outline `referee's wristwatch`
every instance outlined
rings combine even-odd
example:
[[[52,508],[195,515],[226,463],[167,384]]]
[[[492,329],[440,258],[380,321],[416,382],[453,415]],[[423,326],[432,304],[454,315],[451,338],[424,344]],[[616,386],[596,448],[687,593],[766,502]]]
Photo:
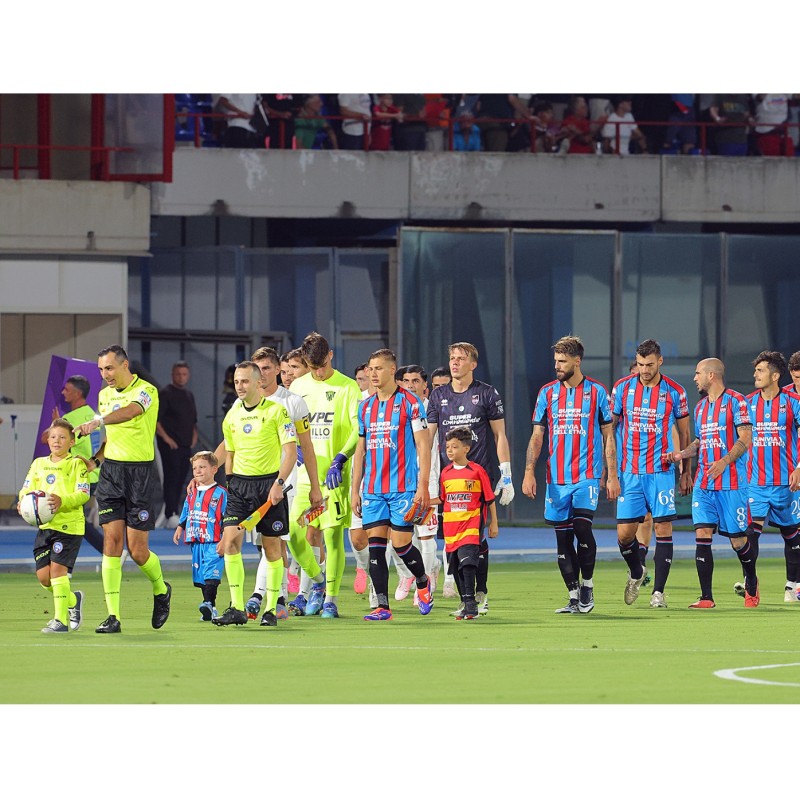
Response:
[[[278,478],[276,482],[282,489],[285,485],[285,481],[281,478]]]

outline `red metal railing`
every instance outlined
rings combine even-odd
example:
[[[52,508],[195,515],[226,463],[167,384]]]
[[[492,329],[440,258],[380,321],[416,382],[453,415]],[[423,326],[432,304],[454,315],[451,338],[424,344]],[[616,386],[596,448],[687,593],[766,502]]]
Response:
[[[613,152],[619,154],[621,126],[634,126],[640,129],[694,128],[698,131],[698,148],[701,154],[708,154],[711,137],[714,131],[724,128],[746,128],[748,135],[755,129],[757,123],[690,121],[658,121],[610,122],[605,119],[588,120],[595,139],[599,141],[601,128],[605,125],[614,125],[615,131]],[[203,147],[203,119],[218,120],[235,118],[236,115],[220,113],[176,112],[176,119],[185,118],[191,124],[194,135],[193,142],[195,147]],[[429,119],[423,116],[406,116],[402,122],[425,122],[430,130],[442,129],[446,131],[447,150],[453,150],[454,136],[459,120],[452,118],[441,120],[439,125],[432,126]],[[510,126],[527,126],[534,133],[535,119],[529,120],[522,118],[497,118],[477,117],[470,121],[479,128],[484,124],[500,124]],[[800,127],[800,123],[786,122],[774,127],[782,144],[782,152],[788,151],[792,130]],[[284,149],[289,145],[286,129],[287,120],[272,118],[269,125],[277,128],[279,148]],[[370,150],[370,129],[375,119],[361,122],[364,132],[364,150]],[[354,121],[352,117],[337,115],[322,115],[314,118],[327,121]],[[530,135],[530,150],[534,153],[536,146],[536,134]],[[557,134],[559,127],[553,124],[551,133]]]
[[[83,152],[97,156],[97,160],[93,159],[91,178],[95,180],[109,181],[109,155],[114,152],[135,152],[134,148],[126,147],[108,147],[57,145],[11,144],[0,144],[0,151],[10,150],[12,163],[10,167],[6,166],[0,166],[0,171],[11,171],[13,180],[20,180],[22,170],[36,170],[39,179],[50,179],[51,175],[50,162],[50,156],[53,151],[66,151]],[[33,150],[37,155],[36,165],[21,165],[21,158],[22,154]]]

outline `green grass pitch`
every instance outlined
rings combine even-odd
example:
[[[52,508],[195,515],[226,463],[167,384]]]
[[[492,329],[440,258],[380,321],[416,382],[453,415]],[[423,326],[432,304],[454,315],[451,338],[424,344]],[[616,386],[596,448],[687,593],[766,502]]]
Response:
[[[490,575],[490,614],[481,620],[456,622],[448,613],[457,604],[438,595],[431,616],[422,619],[409,600],[393,603],[394,620],[386,623],[364,623],[367,600],[352,593],[352,567],[347,570],[340,599],[341,619],[291,618],[268,630],[251,623],[243,627],[220,628],[199,621],[197,606],[201,598],[187,570],[168,573],[173,590],[171,618],[160,632],[149,627],[152,602],[147,580],[133,568],[125,569],[122,588],[122,635],[100,636],[93,629],[106,616],[99,573],[77,571],[72,585],[87,592],[84,625],[77,633],[46,637],[39,630],[52,616],[52,597],[39,587],[32,573],[0,574],[0,649],[0,700],[4,703],[124,703],[128,704],[269,703],[450,703],[454,704],[797,703],[800,699],[800,604],[784,603],[782,559],[759,560],[763,602],[758,609],[746,609],[730,587],[740,576],[738,561],[728,558],[716,561],[715,580],[716,610],[688,611],[699,590],[692,560],[675,561],[667,590],[668,609],[649,609],[649,587],[630,608],[622,600],[626,569],[621,562],[598,562],[595,578],[596,609],[589,615],[556,615],[552,611],[565,603],[565,591],[555,564],[493,563]],[[220,612],[227,604],[227,583],[220,586]],[[42,690],[58,676],[57,694]],[[291,681],[270,681],[269,676],[292,676]],[[716,674],[727,669],[730,680]]]

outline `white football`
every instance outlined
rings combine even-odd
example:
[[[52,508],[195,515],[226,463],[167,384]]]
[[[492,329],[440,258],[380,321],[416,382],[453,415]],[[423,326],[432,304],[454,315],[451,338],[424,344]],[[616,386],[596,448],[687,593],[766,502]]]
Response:
[[[20,513],[23,519],[30,525],[37,528],[51,521],[54,517],[54,513],[49,503],[47,494],[40,490],[36,490],[25,494],[20,502]]]

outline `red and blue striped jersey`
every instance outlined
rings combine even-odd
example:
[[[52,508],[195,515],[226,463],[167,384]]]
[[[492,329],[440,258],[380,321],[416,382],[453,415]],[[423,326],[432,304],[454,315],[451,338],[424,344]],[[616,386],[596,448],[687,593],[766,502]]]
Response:
[[[776,397],[766,401],[758,390],[747,396],[754,427],[748,469],[748,482],[753,485],[764,486],[788,486],[790,473],[798,466],[798,437],[800,433],[800,396],[783,388]]]
[[[613,414],[618,418],[619,439],[618,463],[620,471],[637,474],[650,474],[667,471],[674,471],[674,465],[664,461],[664,457],[673,450],[671,430],[676,420],[689,417],[688,400],[684,387],[663,375],[658,384],[652,387],[645,386],[636,374],[622,379],[615,384],[612,391],[611,406]]]
[[[226,511],[227,501],[227,490],[215,483],[207,487],[199,487],[187,495],[180,517],[179,525],[184,528],[184,543],[216,543],[221,540],[223,531],[222,521]]]
[[[602,384],[585,376],[575,389],[558,381],[544,385],[539,391],[532,419],[533,424],[549,428],[549,456],[547,466],[547,483],[574,484],[586,479],[600,479],[603,467],[603,444],[601,426],[612,423],[607,390]]]
[[[697,470],[695,476],[695,485],[702,489],[719,490],[727,490],[743,488],[747,483],[747,472],[746,457],[742,456],[727,468],[715,479],[710,479],[707,473],[712,464],[729,453],[738,437],[736,427],[752,424],[749,405],[743,395],[730,389],[725,389],[721,396],[713,402],[706,396],[695,407],[694,416],[695,432],[700,444]]]
[[[416,491],[419,472],[414,432],[425,429],[427,425],[426,413],[421,400],[414,393],[398,387],[389,399],[381,401],[376,393],[361,401],[358,410],[359,436],[364,437],[366,446],[363,494],[380,494],[411,491]]]

